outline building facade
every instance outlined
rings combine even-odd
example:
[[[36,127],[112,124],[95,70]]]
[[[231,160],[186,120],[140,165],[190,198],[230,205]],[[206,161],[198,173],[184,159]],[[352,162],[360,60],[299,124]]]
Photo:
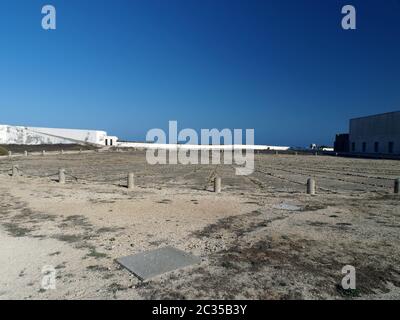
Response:
[[[353,153],[400,155],[400,111],[396,112],[392,112],[353,119],[350,120],[349,147],[349,151]]]
[[[335,139],[334,146],[334,151],[337,152],[349,152],[349,134],[347,133],[345,134],[337,134]]]
[[[114,136],[108,136],[105,131],[93,130],[64,129],[31,127],[0,125],[0,144],[32,145],[49,144],[88,144],[106,146],[111,146],[116,145],[118,138]]]

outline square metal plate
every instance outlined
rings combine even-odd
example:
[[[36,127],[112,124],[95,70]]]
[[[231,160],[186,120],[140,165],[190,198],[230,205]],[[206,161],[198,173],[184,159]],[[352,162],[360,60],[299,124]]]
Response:
[[[116,259],[116,261],[142,280],[147,280],[162,274],[185,267],[202,262],[200,258],[169,246],[136,254]]]
[[[278,205],[273,206],[273,208],[278,209],[290,211],[300,211],[301,209],[302,208],[298,206],[285,203],[281,203]]]

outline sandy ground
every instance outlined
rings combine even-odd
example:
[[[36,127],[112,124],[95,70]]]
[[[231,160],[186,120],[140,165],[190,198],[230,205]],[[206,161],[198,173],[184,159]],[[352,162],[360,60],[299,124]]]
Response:
[[[352,159],[323,156],[256,155],[256,170],[250,177],[235,176],[233,166],[191,165],[148,165],[143,152],[73,154],[4,158],[0,160],[0,299],[205,299],[335,299],[350,298],[373,299],[400,299],[400,219],[399,196],[393,195],[393,179],[400,176],[400,167],[397,161]],[[166,274],[147,282],[141,282],[115,262],[116,258],[169,245],[202,257],[202,264]],[[356,267],[357,289],[349,292],[341,289],[342,269],[346,264]],[[56,269],[56,290],[45,290],[41,287],[43,267],[49,265]],[[316,196],[306,196],[305,183],[308,177],[315,177],[318,187]],[[222,176],[223,192],[219,195],[212,192],[211,180],[215,174]],[[67,170],[67,185],[58,185],[56,173],[61,166]],[[135,190],[126,190],[126,174],[135,171]],[[10,177],[7,170],[15,163],[20,167],[22,177]],[[298,206],[298,211],[286,210],[283,205]]]

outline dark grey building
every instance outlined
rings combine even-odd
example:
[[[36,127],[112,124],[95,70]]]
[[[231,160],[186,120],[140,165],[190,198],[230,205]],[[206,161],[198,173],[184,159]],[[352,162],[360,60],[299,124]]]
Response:
[[[350,152],[359,153],[377,154],[400,155],[400,111],[393,112],[369,116],[352,119],[350,121],[349,146]]]
[[[347,133],[343,134],[337,134],[335,139],[334,146],[334,151],[337,152],[349,152],[349,134]]]

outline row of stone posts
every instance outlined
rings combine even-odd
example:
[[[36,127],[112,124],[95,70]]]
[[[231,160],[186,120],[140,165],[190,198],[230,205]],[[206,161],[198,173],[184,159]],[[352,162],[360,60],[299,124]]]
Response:
[[[12,156],[12,152],[10,150],[8,153],[9,158],[13,157]],[[43,156],[46,155],[46,151],[44,149],[41,153]],[[65,152],[62,148],[62,150],[60,150],[60,154],[65,154]],[[24,151],[24,156],[28,156],[28,151]],[[81,149],[79,149],[78,153],[80,154],[84,151]],[[279,151],[275,151],[275,155],[279,155]],[[294,155],[298,155],[298,151],[294,152]],[[118,149],[117,148],[117,152],[119,152],[122,150]],[[94,150],[97,152],[99,152],[99,149]],[[315,155],[319,155],[318,154],[317,152],[313,154],[315,154]],[[224,152],[223,149],[222,152]]]
[[[9,158],[13,157],[12,156],[12,152],[10,150],[8,153]],[[28,151],[25,150],[24,152],[24,156],[27,157],[28,155]],[[45,154],[46,156],[46,152],[44,149],[42,152],[43,157]],[[61,154],[65,153],[63,152],[65,151],[61,150]]]
[[[306,193],[310,195],[315,195],[316,193],[316,183],[314,179],[310,177],[307,181],[307,186]],[[222,181],[221,177],[218,176],[214,178],[214,190],[212,190],[216,193],[221,193],[222,189]],[[130,190],[134,189],[135,184],[134,183],[134,173],[130,172],[129,174],[128,172],[127,184],[127,188]],[[400,191],[400,178],[394,180],[394,193],[399,195]],[[59,183],[64,184],[65,184],[65,169],[60,169],[59,172]],[[18,166],[13,166],[13,176],[19,174],[18,171]]]
[[[12,152],[10,151],[8,151],[8,157],[11,158],[12,156]],[[28,157],[26,156],[28,156],[28,151],[24,151],[24,156]]]
[[[218,176],[214,178],[214,192],[217,193],[221,193],[222,189],[222,182],[221,177],[218,177]],[[134,179],[134,173],[130,172],[129,174],[128,172],[127,182],[127,186],[128,190],[133,190],[135,186]],[[66,181],[65,176],[65,169],[61,168],[63,169],[59,169],[59,183],[61,184],[65,184]],[[14,175],[14,167],[18,167],[17,166],[13,166],[13,177]]]
[[[307,181],[307,194],[311,195],[315,195],[316,191],[316,184],[314,179],[310,178]],[[394,180],[394,194],[399,194],[400,192],[400,178],[398,178]]]
[[[310,195],[316,195],[316,183],[313,178],[309,178],[307,181],[306,193]],[[214,178],[214,184],[213,188],[215,193],[221,193],[222,189],[222,178],[218,176]],[[127,178],[127,188],[130,190],[134,189],[135,184],[134,181],[134,173],[130,172]],[[58,173],[59,177],[59,184],[65,184],[66,180],[65,169],[61,168]],[[400,191],[400,178],[394,180],[394,193],[399,195]],[[20,173],[18,165],[12,165],[12,177],[16,177],[20,175]]]
[[[44,156],[46,155],[46,151],[44,149],[41,153],[43,157]],[[8,157],[11,158],[12,156],[12,152],[10,151],[8,151]],[[27,157],[28,155],[28,151],[25,150],[24,152],[24,156]],[[60,150],[60,154],[65,154],[65,152],[62,148],[62,150]],[[79,153],[82,153],[82,149],[81,150],[80,148]]]
[[[222,189],[222,184],[221,177],[215,177],[214,180],[214,192],[217,193],[221,193]],[[134,183],[134,173],[130,172],[129,174],[128,172],[127,184],[127,188],[130,190],[134,189],[135,184]],[[67,171],[63,168],[60,168],[58,174],[59,178],[58,180],[60,184],[65,184],[66,182],[66,177],[65,172]],[[16,177],[19,176],[19,169],[18,165],[13,165],[12,168],[12,177]]]

